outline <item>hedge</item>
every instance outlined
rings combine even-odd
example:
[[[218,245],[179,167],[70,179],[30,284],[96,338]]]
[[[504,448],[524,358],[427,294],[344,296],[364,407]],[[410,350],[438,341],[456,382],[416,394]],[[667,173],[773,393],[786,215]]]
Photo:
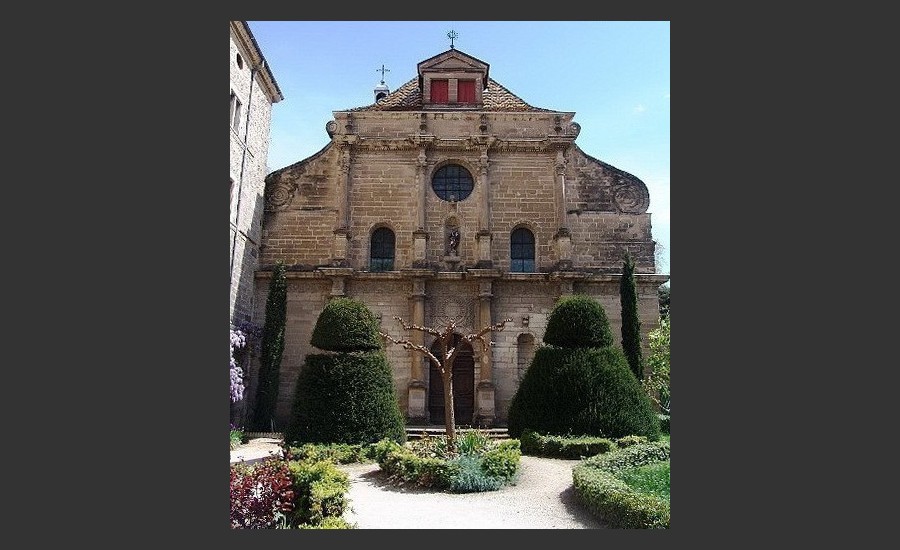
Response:
[[[616,452],[597,456],[587,459],[573,469],[573,483],[576,493],[588,509],[612,528],[651,529],[668,529],[670,525],[670,506],[669,502],[651,495],[640,493],[632,489],[615,476],[623,470],[670,459],[669,442],[654,442],[635,445]]]

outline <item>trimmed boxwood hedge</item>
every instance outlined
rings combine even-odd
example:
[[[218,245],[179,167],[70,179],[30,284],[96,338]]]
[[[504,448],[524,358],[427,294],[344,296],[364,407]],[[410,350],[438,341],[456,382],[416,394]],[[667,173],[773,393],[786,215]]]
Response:
[[[657,462],[670,460],[670,442],[661,441],[635,445],[615,452],[596,456],[585,460],[573,469],[573,483],[576,493],[589,510],[611,527],[616,528],[649,529],[661,528],[668,529],[670,525],[670,503],[655,496],[637,492],[615,476],[621,471]]]
[[[291,424],[285,434],[286,441],[293,443],[335,443],[358,444],[373,443],[385,438],[401,442],[405,440],[404,421],[396,397],[390,367],[383,352],[367,353],[310,354],[298,376]]]
[[[577,434],[614,438],[630,435],[642,435],[653,441],[659,438],[659,421],[648,397],[632,374],[622,351],[615,347],[595,348],[558,348],[540,347],[511,401],[508,413],[508,429],[510,437],[519,438],[526,428],[542,434],[564,435]]]
[[[613,345],[613,335],[605,312],[601,304],[589,296],[583,295],[572,295],[561,298],[555,306],[548,319],[543,342],[549,345],[566,348],[599,348]]]
[[[293,483],[295,510],[293,514],[293,525],[299,525],[306,524],[312,526],[322,525],[327,518],[341,518],[348,506],[348,500],[346,494],[349,490],[349,478],[347,474],[339,469],[331,461],[289,461],[288,467]]]
[[[541,435],[527,429],[520,438],[522,453],[528,455],[570,459],[578,459],[612,451],[617,449],[616,443],[606,438],[587,436],[569,436]]]
[[[339,297],[333,299],[328,303],[319,316],[313,331],[310,344],[322,350],[340,352],[363,351],[373,351],[382,348],[382,342],[379,332],[378,320],[365,304],[355,298]]]

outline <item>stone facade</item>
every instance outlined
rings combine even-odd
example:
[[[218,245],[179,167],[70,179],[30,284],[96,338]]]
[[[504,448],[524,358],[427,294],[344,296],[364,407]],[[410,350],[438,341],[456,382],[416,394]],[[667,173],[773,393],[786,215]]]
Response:
[[[510,317],[504,330],[491,335],[495,345],[487,352],[474,348],[474,425],[504,425],[509,403],[537,346],[541,345],[548,315],[561,296],[578,292],[596,297],[605,308],[618,344],[620,340],[619,282],[625,249],[634,256],[644,346],[658,319],[657,288],[669,278],[655,273],[648,190],[641,180],[586,154],[575,144],[580,128],[572,113],[532,107],[488,77],[489,65],[453,48],[418,64],[418,76],[370,106],[336,112],[325,128],[332,141],[315,155],[267,175],[255,318],[264,318],[271,267],[279,261],[286,263],[289,286],[287,342],[281,366],[280,395],[275,415],[283,427],[289,418],[295,380],[307,354],[319,352],[309,344],[314,321],[332,296],[350,296],[362,300],[380,317],[382,330],[397,338],[413,337],[428,347],[433,339],[405,333],[394,315],[414,324],[441,327],[452,317],[463,335]],[[429,362],[420,354],[389,345],[387,352],[401,406],[409,424],[425,423],[428,415]],[[393,265],[386,269],[372,262],[374,236],[387,228],[394,238]],[[447,167],[469,175],[440,187]],[[524,250],[512,241],[514,234],[526,237]],[[449,240],[458,231],[458,245]]]
[[[284,99],[246,22],[230,21],[229,79],[231,99],[229,117],[230,149],[230,234],[229,238],[230,278],[230,322],[232,326],[241,321],[251,321],[254,303],[254,274],[259,266],[259,248],[261,240],[261,227],[267,158],[270,140],[271,105]]]

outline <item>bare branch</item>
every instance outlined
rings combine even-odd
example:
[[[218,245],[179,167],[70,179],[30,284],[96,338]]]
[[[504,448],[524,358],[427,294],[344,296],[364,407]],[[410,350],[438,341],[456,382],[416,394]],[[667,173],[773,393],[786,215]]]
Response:
[[[494,343],[485,339],[484,335],[494,331],[502,331],[506,323],[511,322],[512,318],[507,318],[507,319],[489,326],[482,328],[479,332],[467,335],[462,337],[471,343],[474,339],[480,341],[482,346],[482,351],[486,351],[489,346]]]
[[[407,339],[398,340],[383,332],[379,332],[380,335],[387,340],[395,344],[400,345],[405,349],[409,350],[413,350],[421,353],[428,357],[430,361],[436,365],[437,367],[442,369],[442,365],[440,360],[432,354],[430,350],[424,346],[414,343]]]
[[[401,317],[397,316],[392,317],[398,321],[399,321],[404,330],[415,330],[427,333],[432,335],[436,337],[441,337],[442,333],[433,328],[421,326],[413,324],[409,324],[404,321]]]

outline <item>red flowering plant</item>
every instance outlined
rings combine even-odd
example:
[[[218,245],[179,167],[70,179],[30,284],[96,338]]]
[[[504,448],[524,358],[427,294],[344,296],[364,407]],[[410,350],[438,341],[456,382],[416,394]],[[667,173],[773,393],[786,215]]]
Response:
[[[273,457],[254,464],[237,463],[231,466],[230,481],[230,498],[231,502],[230,515],[231,529],[273,529],[277,527],[277,520],[294,509],[294,494],[287,462],[279,458]]]

